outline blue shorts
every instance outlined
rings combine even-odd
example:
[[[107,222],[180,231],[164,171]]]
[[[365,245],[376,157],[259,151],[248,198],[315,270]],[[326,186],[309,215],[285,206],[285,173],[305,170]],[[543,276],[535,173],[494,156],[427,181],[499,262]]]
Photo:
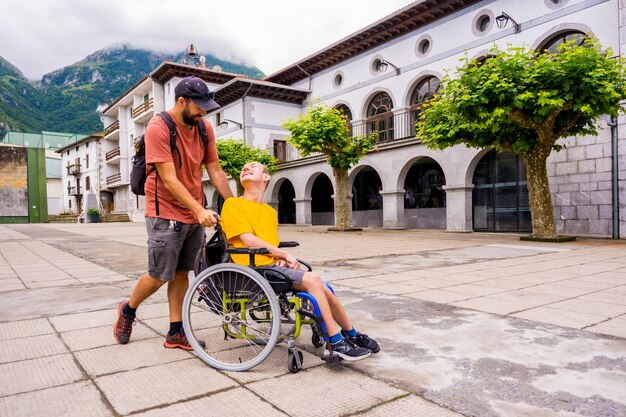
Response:
[[[204,227],[199,224],[187,224],[179,222],[173,223],[166,219],[151,217],[145,217],[148,237],[148,276],[164,281],[170,281],[174,279],[176,271],[188,271],[193,270],[196,257],[205,239]]]

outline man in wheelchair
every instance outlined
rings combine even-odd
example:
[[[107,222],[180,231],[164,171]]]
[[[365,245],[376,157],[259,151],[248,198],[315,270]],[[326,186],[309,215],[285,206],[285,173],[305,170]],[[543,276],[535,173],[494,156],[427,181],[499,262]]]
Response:
[[[379,344],[365,334],[358,332],[353,326],[339,300],[316,273],[300,271],[300,264],[288,251],[279,247],[277,211],[261,201],[270,178],[268,168],[257,162],[250,162],[244,166],[240,175],[240,181],[244,189],[243,197],[226,199],[221,214],[222,228],[229,244],[236,248],[266,248],[270,255],[256,255],[256,266],[264,268],[265,276],[272,275],[272,279],[282,280],[289,279],[295,290],[307,292],[316,299],[329,337],[333,354],[347,361],[355,361],[363,359],[380,350]],[[245,255],[233,255],[232,259],[234,263],[249,266],[249,257]],[[324,355],[329,356],[330,352],[326,349]]]

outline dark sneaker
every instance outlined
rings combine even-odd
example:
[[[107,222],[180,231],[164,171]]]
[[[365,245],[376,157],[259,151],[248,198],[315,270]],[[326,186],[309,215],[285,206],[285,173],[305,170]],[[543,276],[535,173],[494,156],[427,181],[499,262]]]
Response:
[[[118,343],[122,344],[126,344],[129,342],[132,331],[132,327],[135,322],[135,317],[129,315],[123,314],[123,309],[127,302],[122,302],[118,307],[118,318],[115,324],[114,329],[114,336]]]
[[[342,339],[341,341],[331,345],[332,350],[334,355],[338,356],[347,361],[356,361],[364,359],[371,355],[372,352],[368,349],[362,347],[351,345],[346,339]],[[324,353],[325,357],[329,357],[330,353],[326,348]]]
[[[169,348],[178,348],[190,351],[194,350],[189,343],[189,342],[183,329],[181,331],[173,335],[168,334],[164,343],[164,347]],[[198,342],[203,349],[206,347],[206,342],[199,340]]]
[[[360,333],[354,338],[349,338],[350,342],[360,347],[370,349],[372,353],[376,353],[380,351],[380,346],[374,339],[370,338],[367,334]]]

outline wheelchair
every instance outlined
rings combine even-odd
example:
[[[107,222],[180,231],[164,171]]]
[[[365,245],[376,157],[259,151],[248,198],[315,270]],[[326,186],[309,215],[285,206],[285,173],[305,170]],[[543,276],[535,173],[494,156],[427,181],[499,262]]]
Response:
[[[266,274],[268,268],[256,267],[255,255],[270,253],[265,249],[243,248],[228,248],[221,226],[217,223],[213,236],[205,243],[196,260],[195,277],[190,283],[183,302],[183,326],[190,344],[199,358],[212,367],[227,371],[244,371],[252,368],[265,360],[278,342],[286,342],[288,351],[287,365],[290,372],[297,373],[303,367],[303,356],[295,344],[303,325],[310,325],[312,333],[311,342],[316,347],[321,347],[326,343],[330,354],[326,362],[338,362],[341,358],[333,355],[329,345],[327,333],[316,300],[310,294],[293,290],[288,279],[277,280],[274,276],[277,272]],[[248,267],[229,262],[231,254],[244,254],[249,256],[250,262]],[[280,247],[297,247],[297,242],[281,242]],[[305,271],[312,271],[311,265],[298,259]],[[206,346],[202,347],[199,342],[203,340]],[[326,284],[332,292],[332,287]]]

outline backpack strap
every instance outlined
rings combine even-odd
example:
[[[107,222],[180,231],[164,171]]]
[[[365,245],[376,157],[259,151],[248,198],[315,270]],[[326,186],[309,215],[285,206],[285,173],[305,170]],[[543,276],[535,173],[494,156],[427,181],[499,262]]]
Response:
[[[176,142],[176,136],[177,138],[176,130],[176,126],[175,122],[167,111],[163,111],[158,113],[167,126],[170,134],[170,147],[173,155],[175,150],[178,154],[179,160],[179,164],[178,168],[180,169],[182,166],[182,161],[180,152],[177,147]]]
[[[205,149],[205,151],[208,146],[208,134],[204,120],[202,117],[199,121],[198,126],[199,132]]]
[[[182,165],[182,162],[180,153],[176,145],[176,124],[167,111],[163,111],[158,113],[158,115],[165,123],[168,129],[170,138],[170,148],[173,154],[174,151],[178,152],[179,160],[179,169]],[[157,217],[160,214],[158,196],[158,182],[155,174],[155,209]],[[156,170],[156,167],[153,168]]]

